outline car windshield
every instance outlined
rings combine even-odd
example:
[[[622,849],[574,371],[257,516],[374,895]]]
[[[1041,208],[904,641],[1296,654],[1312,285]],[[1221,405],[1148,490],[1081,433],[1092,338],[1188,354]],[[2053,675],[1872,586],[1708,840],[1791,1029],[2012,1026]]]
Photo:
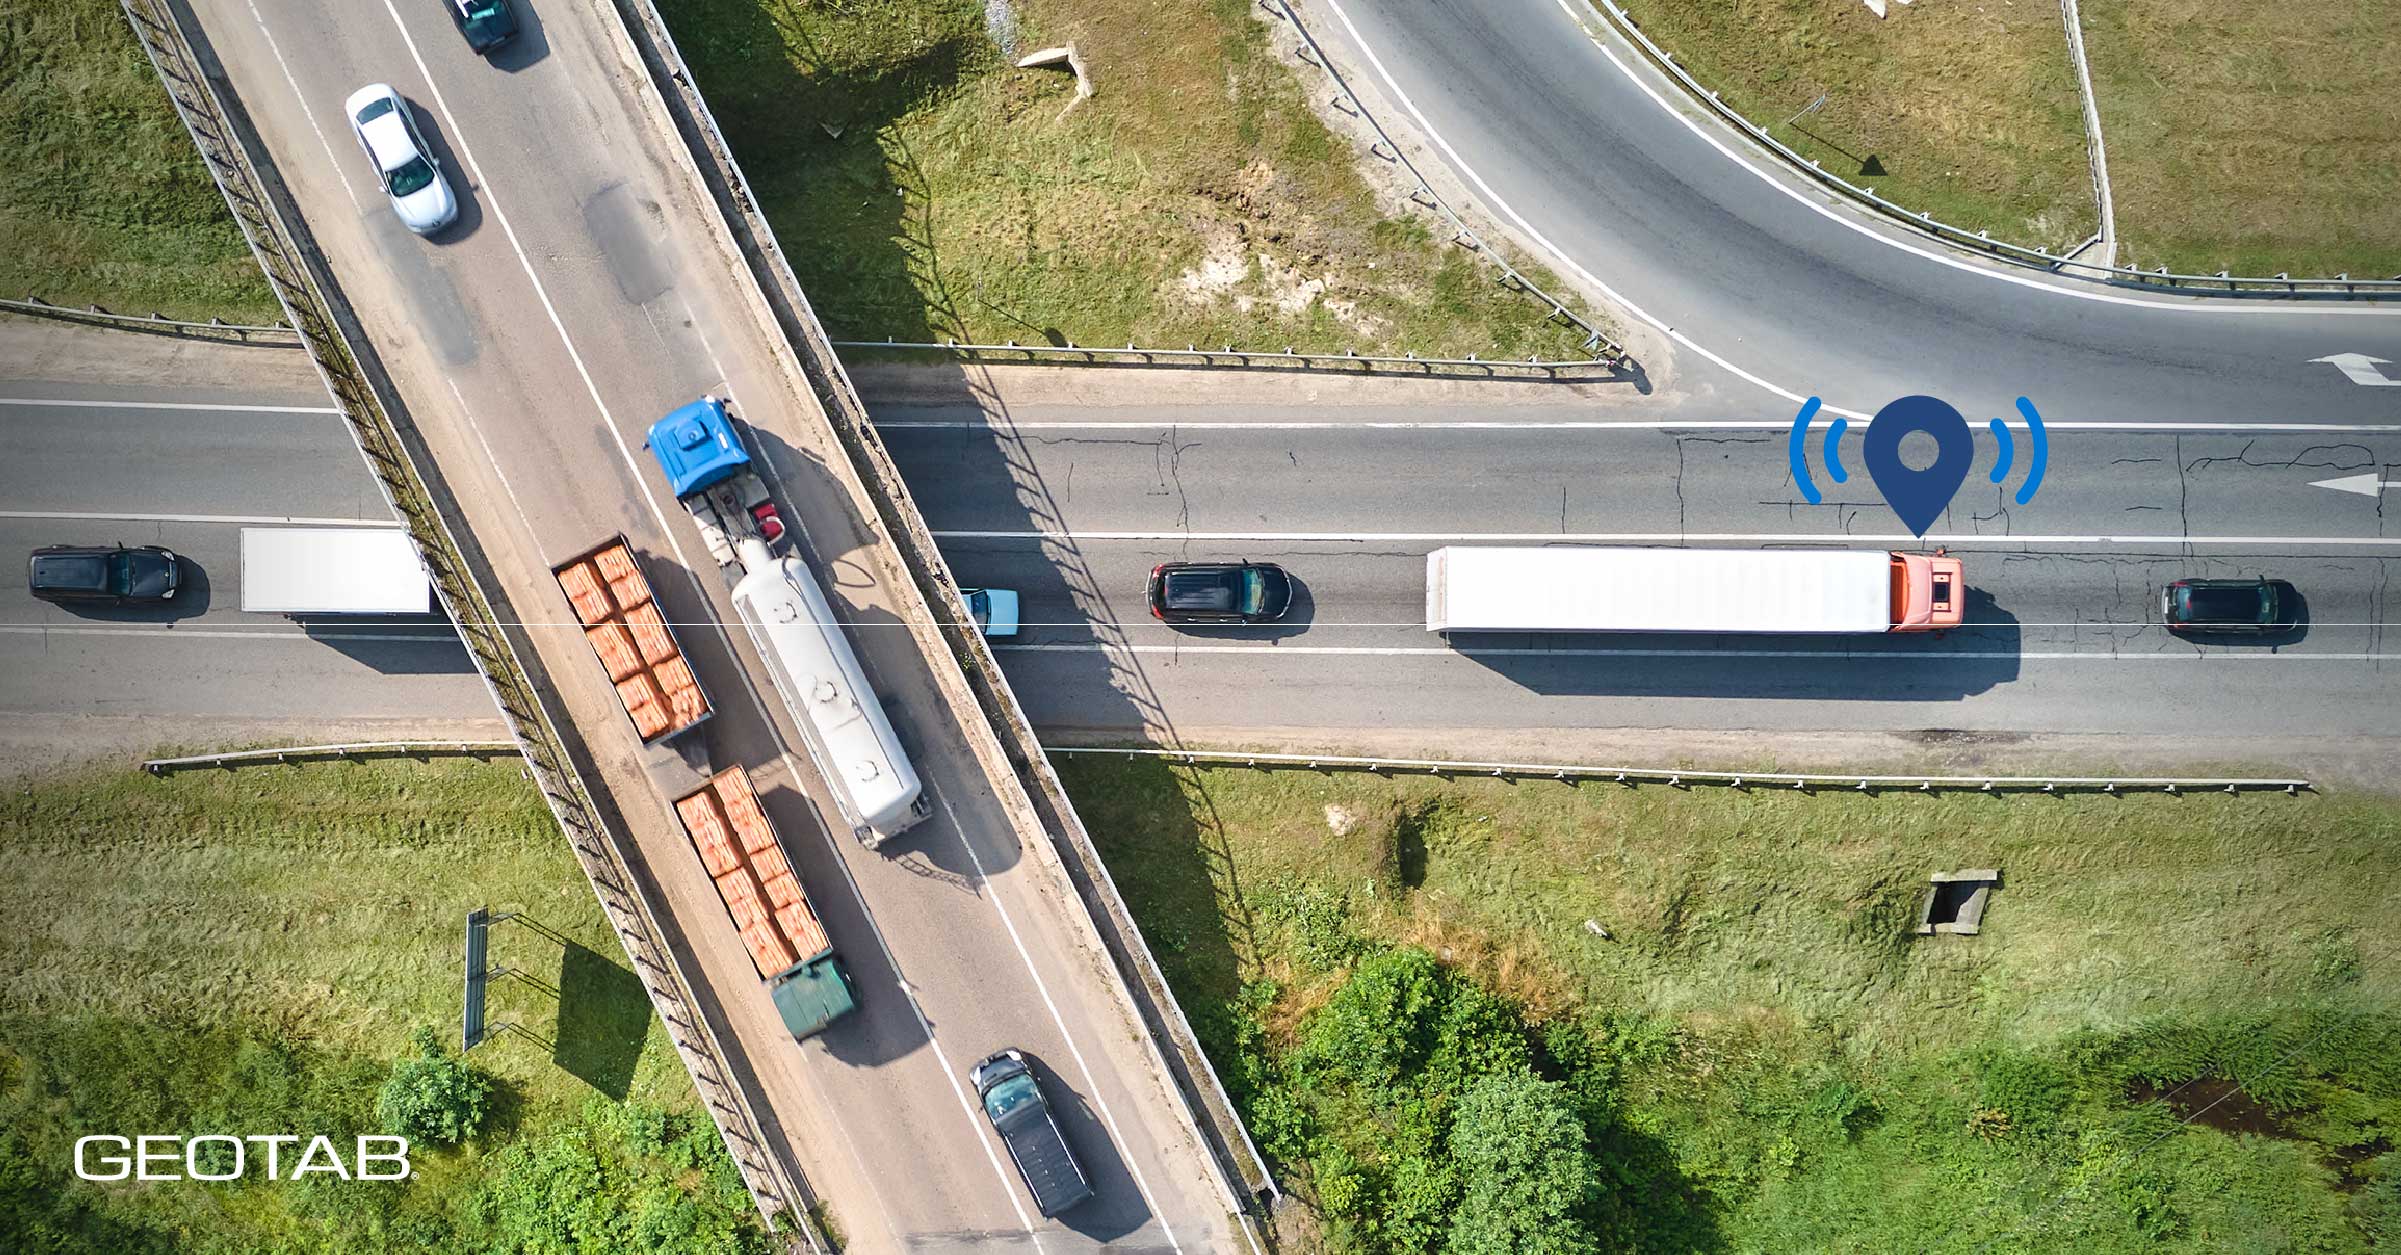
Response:
[[[1240,609],[1243,614],[1252,615],[1263,613],[1268,599],[1269,581],[1264,571],[1257,569],[1245,569],[1241,574],[1242,593]]]
[[[405,197],[422,190],[434,181],[435,173],[430,164],[422,156],[413,158],[390,171],[387,176],[387,188],[393,197]]]
[[[997,1124],[1016,1111],[1040,1101],[1036,1084],[1030,1076],[1022,1074],[997,1083],[983,1097],[989,1117]]]
[[[107,559],[108,571],[107,591],[114,595],[123,596],[130,591],[133,581],[133,556],[127,552],[118,552]]]
[[[2231,588],[2188,588],[2188,612],[2195,619],[2222,621],[2251,622],[2260,618],[2262,601],[2258,588],[2248,586]]]
[[[968,594],[966,600],[972,619],[979,628],[988,626],[990,619],[990,605],[988,595],[982,590],[975,590]]]

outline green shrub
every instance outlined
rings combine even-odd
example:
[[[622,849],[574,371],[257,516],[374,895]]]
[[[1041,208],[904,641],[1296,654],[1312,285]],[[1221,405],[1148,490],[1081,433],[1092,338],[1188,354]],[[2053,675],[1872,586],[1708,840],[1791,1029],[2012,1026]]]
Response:
[[[1565,1089],[1522,1068],[1479,1077],[1460,1102],[1449,1146],[1465,1181],[1464,1198],[1449,1236],[1452,1255],[1570,1255],[1599,1249],[1585,1219],[1596,1174],[1572,1099]]]
[[[487,1114],[493,1088],[491,1079],[461,1058],[448,1054],[429,1028],[419,1028],[414,1038],[419,1053],[398,1062],[376,1098],[377,1117],[388,1131],[408,1137],[413,1144],[458,1145],[477,1135]]]

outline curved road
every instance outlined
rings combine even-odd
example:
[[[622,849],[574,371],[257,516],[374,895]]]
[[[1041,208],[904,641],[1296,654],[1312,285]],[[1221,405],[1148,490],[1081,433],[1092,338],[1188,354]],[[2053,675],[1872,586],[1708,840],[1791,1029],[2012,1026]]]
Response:
[[[1868,415],[1896,396],[1931,391],[1978,420],[2029,394],[2052,420],[2391,421],[2401,413],[2401,389],[2357,385],[2317,357],[2354,352],[2401,360],[2401,305],[2189,298],[2132,292],[1970,258],[1852,207],[1782,167],[1699,108],[1581,0],[1327,0],[1304,19],[1392,130],[1428,142],[1420,164],[1445,164],[1475,192],[1470,200],[1532,245],[1536,256],[1652,327],[1674,329],[1673,388],[1702,391],[1729,417],[1791,416],[1790,395],[1822,395],[1830,407]]]

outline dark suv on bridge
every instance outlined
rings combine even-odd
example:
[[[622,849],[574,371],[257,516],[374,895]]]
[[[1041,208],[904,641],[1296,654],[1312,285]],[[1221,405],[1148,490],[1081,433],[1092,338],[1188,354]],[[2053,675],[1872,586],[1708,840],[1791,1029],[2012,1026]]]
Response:
[[[974,1065],[970,1078],[994,1127],[1002,1139],[1044,1218],[1055,1216],[1088,1200],[1094,1193],[1082,1169],[1073,1156],[1037,1080],[1023,1054],[1013,1048],[993,1055]]]
[[[2168,584],[2161,595],[2162,620],[2172,632],[2218,633],[2268,633],[2291,627],[2290,586],[2269,579],[2186,579]]]

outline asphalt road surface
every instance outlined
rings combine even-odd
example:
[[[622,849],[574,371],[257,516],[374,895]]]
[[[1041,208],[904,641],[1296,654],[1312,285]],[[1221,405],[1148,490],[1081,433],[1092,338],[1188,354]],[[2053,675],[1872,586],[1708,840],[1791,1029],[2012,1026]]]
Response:
[[[1061,877],[1028,854],[943,705],[912,635],[892,629],[894,601],[853,490],[829,466],[841,462],[766,315],[605,3],[559,0],[519,10],[531,27],[488,65],[471,54],[435,5],[372,3],[335,12],[303,0],[199,0],[203,28],[492,563],[555,692],[597,762],[595,788],[622,816],[702,1004],[760,1100],[768,1136],[800,1164],[853,1250],[1236,1249],[1228,1200]],[[703,392],[730,395],[875,684],[913,735],[936,814],[880,853],[826,831],[827,797],[743,633],[728,633],[729,586],[639,446],[653,418]],[[717,896],[666,802],[733,762],[748,765],[836,944],[860,984],[859,1013],[801,1045],[785,1034]],[[670,750],[642,750],[546,569],[622,532],[640,555],[717,714]],[[970,1064],[1007,1046],[1034,1058],[1100,1197],[1058,1221],[1042,1221],[965,1086]],[[382,196],[340,110],[352,89],[382,80],[404,95],[463,205],[459,222],[431,240],[407,234]]]
[[[1610,728],[2118,733],[2164,740],[2401,733],[2401,650],[2384,631],[2401,607],[2392,579],[2401,536],[2375,499],[2311,484],[2401,463],[2401,431],[2054,431],[2049,472],[2031,505],[2013,502],[2022,470],[1995,486],[1989,442],[1952,507],[1922,542],[1901,528],[1858,471],[1813,507],[1794,488],[1781,430],[1752,426],[1591,425],[1571,410],[1516,409],[1505,428],[1454,425],[1446,413],[1377,408],[1180,422],[1177,407],[989,419],[951,408],[883,407],[878,419],[906,475],[925,486],[918,499],[962,582],[1018,588],[1026,631],[1000,655],[1032,717],[1054,730],[1171,732],[1191,728]],[[1444,544],[1681,544],[1739,547],[1953,548],[1967,563],[1969,627],[1938,637],[1436,636],[1424,630],[1425,553]],[[1201,557],[1282,562],[1303,586],[1287,622],[1251,628],[1173,630],[1148,619],[1141,594],[1152,564]],[[2261,642],[2179,638],[2159,627],[2159,587],[2172,578],[2240,575],[2290,580],[2307,602],[2303,627]]]
[[[1426,161],[1451,170],[1471,201],[1583,287],[1627,311],[1645,343],[1672,346],[1674,385],[1739,409],[1821,395],[1837,413],[1871,414],[1898,395],[1931,391],[1970,412],[2006,413],[2015,396],[2030,395],[2053,420],[2395,421],[2401,389],[2359,385],[2316,357],[2357,352],[2401,360],[2401,306],[2352,303],[2182,298],[2109,288],[1972,259],[1850,207],[1740,141],[1646,62],[1579,0],[1329,0],[1306,18],[1389,126],[1426,144]]]
[[[491,720],[493,705],[450,625],[438,615],[295,620],[241,611],[240,528],[294,522],[392,526],[392,521],[322,388],[91,384],[14,380],[0,384],[0,429],[8,432],[9,457],[0,460],[0,553],[19,555],[49,543],[164,544],[197,569],[197,580],[166,607],[68,607],[34,600],[19,579],[0,584],[0,710],[19,714],[187,716],[192,740],[203,740],[210,720],[405,718],[424,721]],[[86,343],[116,343],[138,356],[151,347],[112,332],[85,332]],[[10,361],[9,373],[37,373],[53,363]],[[275,351],[217,349],[222,358]]]

